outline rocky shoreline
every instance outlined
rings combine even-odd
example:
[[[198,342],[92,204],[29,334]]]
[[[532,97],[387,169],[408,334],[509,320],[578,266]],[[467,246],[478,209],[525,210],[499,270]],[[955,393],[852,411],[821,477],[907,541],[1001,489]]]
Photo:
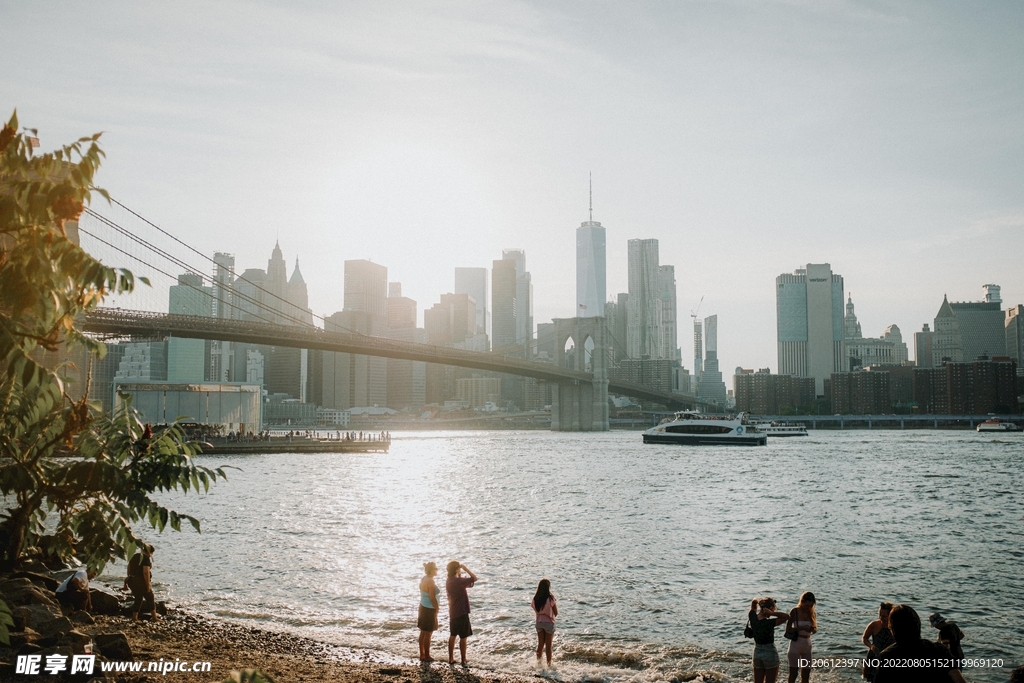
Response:
[[[94,612],[68,615],[57,605],[54,595],[56,578],[28,572],[20,572],[0,578],[0,593],[11,608],[15,619],[10,648],[0,645],[0,681],[95,680],[140,683],[163,680],[184,683],[224,681],[236,670],[259,669],[279,682],[294,681],[318,683],[525,683],[522,677],[443,664],[415,665],[396,663],[391,655],[345,648],[290,634],[225,621],[186,611],[161,609],[165,615],[161,620],[134,622],[123,614],[129,602],[105,592],[93,590]],[[39,674],[15,675],[15,662],[18,654],[65,655],[84,654],[90,649],[98,657],[93,677]],[[101,661],[143,663],[141,672],[100,672]],[[191,669],[192,664],[209,662],[208,671],[171,670],[167,673],[146,670],[150,662]]]

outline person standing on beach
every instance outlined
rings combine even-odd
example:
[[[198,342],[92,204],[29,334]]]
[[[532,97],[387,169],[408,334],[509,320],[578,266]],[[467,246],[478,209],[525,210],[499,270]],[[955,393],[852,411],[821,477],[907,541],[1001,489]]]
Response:
[[[456,560],[452,560],[446,565],[447,573],[446,590],[449,609],[450,625],[450,636],[448,645],[449,659],[449,664],[454,664],[454,644],[458,637],[462,666],[467,664],[466,653],[467,643],[466,639],[473,634],[469,617],[470,611],[467,589],[473,587],[477,579],[476,575],[467,567]],[[469,577],[461,576],[464,570]]]
[[[774,629],[780,622],[785,623],[790,618],[788,614],[776,610],[777,605],[775,599],[770,597],[765,597],[752,601],[748,616],[748,621],[752,629],[755,646],[753,657],[753,670],[755,683],[775,683],[780,667],[780,659],[774,643]]]
[[[148,603],[153,622],[159,620],[156,609],[155,597],[152,585],[152,556],[155,548],[149,544],[143,544],[139,551],[131,558],[127,566],[127,575],[123,586],[130,590],[134,599],[131,611],[132,620],[138,623],[141,612]]]
[[[543,651],[546,655],[547,666],[551,667],[552,657],[552,644],[555,627],[555,619],[558,615],[557,602],[550,590],[550,581],[545,578],[540,581],[531,604],[536,616],[535,622],[538,641],[536,656],[539,665]]]
[[[878,612],[878,618],[870,623],[866,628],[861,640],[868,649],[866,659],[870,660],[877,659],[882,651],[895,642],[889,627],[889,616],[894,604],[888,602],[881,602]],[[869,681],[873,680],[875,673],[875,668],[865,663],[862,668],[862,677]]]
[[[788,629],[796,633],[796,639],[791,640],[788,651],[788,683],[795,683],[798,671],[800,672],[802,683],[808,683],[810,678],[812,650],[810,636],[817,632],[816,613],[815,607],[816,599],[812,592],[806,591],[800,596],[797,606],[790,611]]]
[[[430,656],[430,651],[432,634],[438,627],[438,590],[434,578],[437,573],[437,565],[433,562],[428,562],[423,565],[425,574],[419,583],[420,595],[420,601],[417,624],[420,630],[419,641],[419,660],[426,662],[434,661]]]

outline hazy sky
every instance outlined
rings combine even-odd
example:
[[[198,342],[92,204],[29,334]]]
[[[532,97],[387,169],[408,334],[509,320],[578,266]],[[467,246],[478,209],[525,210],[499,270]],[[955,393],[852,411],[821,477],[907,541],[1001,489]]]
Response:
[[[278,236],[290,269],[298,255],[315,313],[341,310],[343,260],[364,257],[383,264],[423,311],[453,287],[454,266],[489,266],[505,247],[525,248],[535,288],[535,321],[575,314],[575,229],[587,216],[587,173],[594,173],[594,217],[608,228],[608,296],[626,289],[626,240],[658,237],[662,263],[676,265],[683,356],[692,371],[689,312],[704,295],[700,316],[718,313],[721,368],[769,366],[776,372],[774,277],[809,262],[829,262],[844,278],[867,337],[896,322],[912,348],[912,333],[934,318],[945,292],[953,300],[980,300],[984,283],[1001,284],[1006,304],[1024,303],[1024,8],[1021,2],[722,1],[542,3],[219,2],[131,3],[0,2],[0,114],[17,108],[22,124],[39,128],[44,148],[101,130],[108,157],[97,182],[133,208],[204,250],[234,252],[239,268],[263,267]]]

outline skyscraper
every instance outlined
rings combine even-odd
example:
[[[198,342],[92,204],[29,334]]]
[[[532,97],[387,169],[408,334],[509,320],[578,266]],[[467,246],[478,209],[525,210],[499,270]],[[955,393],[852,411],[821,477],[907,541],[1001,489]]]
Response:
[[[492,304],[492,347],[495,351],[516,345],[517,282],[516,265],[514,261],[503,259],[493,261],[491,282]]]
[[[525,251],[520,249],[505,249],[503,253],[503,259],[514,261],[516,271],[516,309],[515,313],[516,325],[516,344],[524,348],[524,353],[528,356],[532,354],[533,332],[533,290],[531,274],[526,270],[526,262]]]
[[[234,280],[233,272],[235,261],[234,255],[218,252],[214,254],[215,267],[212,296],[213,317],[224,319],[233,319],[237,317],[233,306],[234,302],[234,294],[233,290]],[[210,345],[210,361],[208,377],[210,381],[217,382],[232,381],[233,350],[231,342],[213,340]]]
[[[486,268],[456,267],[455,272],[454,293],[471,295],[476,303],[476,329],[475,334],[481,334],[490,335],[491,317],[490,301],[488,283],[488,274]]]
[[[576,315],[580,317],[596,317],[604,315],[604,305],[606,298],[606,239],[605,228],[598,222],[593,221],[592,208],[592,190],[591,192],[589,220],[582,223],[576,231],[576,292],[577,306]]]
[[[629,297],[627,303],[627,355],[631,358],[661,359],[665,357],[662,327],[663,305],[661,295],[659,259],[659,247],[657,239],[633,239],[628,241],[628,291]]]
[[[167,377],[168,381],[189,382],[202,382],[206,375],[206,353],[207,341],[200,339],[187,339],[172,337],[167,339]],[[185,273],[178,276],[178,284],[169,287],[169,313],[174,314],[197,316],[211,316],[213,312],[212,297],[212,287],[203,286],[202,276],[194,273]]]
[[[826,264],[810,264],[789,274],[782,274],[776,278],[778,361],[780,374],[789,374],[801,377],[814,377],[817,395],[824,395],[824,380],[830,378],[832,372],[845,372],[848,368],[844,342],[843,279],[840,275],[832,273],[830,265]]]
[[[1006,354],[1005,331],[1005,315],[1001,308],[1002,304],[999,285],[988,284],[983,286],[985,296],[983,301],[973,302],[952,302],[950,307],[958,321],[963,347],[963,361],[972,362],[980,357],[1002,356]]]
[[[704,329],[705,357],[702,371],[698,385],[697,394],[698,398],[715,402],[724,405],[727,400],[727,390],[720,371],[717,355],[717,314],[704,318]]]
[[[698,381],[703,371],[703,334],[702,323],[694,314],[693,319],[694,333],[693,331],[694,345],[694,376]]]
[[[678,347],[677,331],[677,296],[674,266],[670,265],[659,265],[660,295],[662,306],[663,352],[665,357],[674,360],[681,360],[681,353]]]

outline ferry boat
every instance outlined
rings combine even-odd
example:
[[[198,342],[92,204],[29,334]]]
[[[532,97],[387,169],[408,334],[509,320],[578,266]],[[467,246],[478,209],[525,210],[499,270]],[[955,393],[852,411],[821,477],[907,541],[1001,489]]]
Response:
[[[808,432],[805,424],[800,423],[776,422],[762,422],[754,423],[759,432],[764,432],[767,436],[779,437],[802,436],[808,436]]]
[[[1015,422],[1004,422],[997,418],[991,418],[979,424],[976,428],[978,432],[1010,432],[1019,431],[1020,427]]]
[[[745,412],[734,417],[704,414],[693,411],[683,411],[670,418],[666,418],[658,425],[643,432],[643,443],[648,444],[716,445],[765,446],[768,436],[747,420]]]

